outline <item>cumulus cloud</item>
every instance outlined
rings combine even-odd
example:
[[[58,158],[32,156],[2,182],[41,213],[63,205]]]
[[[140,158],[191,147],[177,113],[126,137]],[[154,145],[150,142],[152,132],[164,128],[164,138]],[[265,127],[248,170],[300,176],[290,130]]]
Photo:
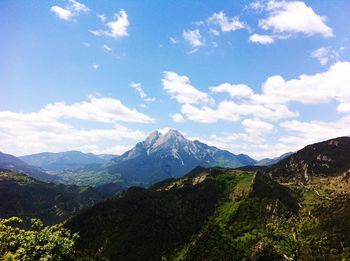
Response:
[[[235,16],[231,18],[227,17],[225,13],[222,11],[215,13],[207,19],[208,24],[211,25],[218,25],[222,32],[230,32],[245,28],[245,24],[241,21],[240,21],[238,16]],[[218,31],[215,32],[218,33]],[[215,31],[210,31],[213,32]]]
[[[299,78],[286,81],[283,77],[278,75],[276,76],[269,77],[262,87],[262,94],[255,94],[252,98],[255,102],[269,104],[281,104],[293,101],[299,102],[305,104],[315,104],[326,103],[334,100],[341,104],[350,101],[350,89],[347,87],[350,86],[350,62],[337,62],[324,72],[311,75],[301,75]]]
[[[346,116],[344,117],[332,122],[316,121],[305,122],[296,120],[283,122],[279,125],[287,131],[289,135],[278,139],[282,142],[286,144],[299,144],[299,146],[305,146],[309,144],[336,137],[343,136],[349,136],[350,124],[350,116]]]
[[[346,48],[344,47],[338,48],[340,49],[336,49],[329,47],[321,47],[311,52],[310,56],[313,58],[317,59],[320,63],[321,65],[325,65],[329,63],[337,61]]]
[[[92,96],[88,101],[85,101],[71,104],[67,104],[63,102],[59,102],[52,104],[48,104],[40,111],[40,115],[45,115],[48,117],[56,119],[61,118],[69,118],[99,122],[107,123],[126,122],[151,123],[154,122],[154,119],[144,114],[139,112],[135,109],[131,109],[126,106],[120,101],[112,98],[102,97],[97,98]]]
[[[227,83],[223,83],[218,86],[208,88],[214,93],[228,93],[232,98],[237,97],[249,97],[253,95],[253,91],[251,88],[244,84],[235,84],[237,85]]]
[[[298,116],[298,113],[290,111],[285,105],[266,105],[246,103],[247,104],[238,104],[233,101],[224,100],[218,104],[217,108],[215,109],[205,106],[199,108],[195,106],[188,104],[183,105],[181,109],[182,114],[188,119],[196,122],[205,123],[214,123],[220,120],[234,122],[239,120],[241,116],[252,116],[272,121],[281,119],[294,117]]]
[[[181,115],[183,114],[178,113],[174,113],[176,114],[171,115],[171,117],[173,121],[178,123],[183,122],[185,121],[183,116]]]
[[[71,20],[72,18],[77,16],[81,14],[82,13],[88,13],[90,10],[87,6],[74,0],[68,0],[68,3],[66,7],[64,8],[56,5],[51,7],[51,12],[52,12],[59,18],[63,20]]]
[[[183,31],[183,38],[194,48],[192,52],[193,52],[197,51],[199,47],[200,47],[204,44],[199,29],[194,29],[196,30],[187,30]]]
[[[271,29],[275,33],[290,34],[301,33],[308,36],[319,34],[325,37],[333,37],[333,32],[331,28],[325,24],[326,18],[315,13],[311,7],[300,1],[281,1],[269,0],[265,6],[265,9],[268,13],[267,18],[259,20],[259,25],[262,29],[266,30]]]
[[[246,119],[242,121],[242,125],[244,126],[247,133],[259,136],[269,133],[274,129],[274,126],[271,124],[267,122],[259,120],[260,119]]]
[[[266,35],[265,35],[254,34],[250,36],[249,39],[250,42],[257,43],[261,44],[266,45],[274,43],[274,38],[272,36]]]
[[[126,114],[132,117],[137,117],[133,121],[141,122],[145,121],[144,117],[139,118],[140,114],[128,109],[125,113],[125,108],[114,108],[121,105],[107,98],[95,98],[89,101],[68,105],[61,103],[49,104],[37,112],[28,113],[5,111],[0,111],[0,121],[3,123],[0,127],[0,137],[1,141],[0,150],[11,154],[20,155],[49,151],[81,150],[86,152],[103,153],[110,149],[109,153],[119,154],[122,149],[112,150],[118,146],[126,146],[119,143],[129,141],[132,145],[135,141],[142,140],[146,135],[143,131],[130,129],[115,122],[120,120],[125,121]],[[72,121],[66,122],[66,119],[76,119],[93,121],[111,123],[111,128],[90,128],[86,129],[72,125]],[[123,116],[118,119],[118,114]]]
[[[200,91],[192,85],[188,77],[179,75],[174,72],[164,72],[162,81],[163,89],[175,100],[180,103],[189,104],[198,104],[200,103],[211,104],[214,102],[212,98],[210,98],[208,94],[204,92]]]
[[[96,36],[100,36],[103,35],[108,36],[114,38],[119,38],[126,37],[128,34],[127,30],[129,25],[128,15],[125,10],[121,9],[119,12],[114,15],[114,20],[109,21],[104,25],[109,29],[107,30],[90,30],[90,32]]]
[[[337,112],[344,113],[349,113],[350,111],[350,102],[344,102],[340,104],[337,107]]]

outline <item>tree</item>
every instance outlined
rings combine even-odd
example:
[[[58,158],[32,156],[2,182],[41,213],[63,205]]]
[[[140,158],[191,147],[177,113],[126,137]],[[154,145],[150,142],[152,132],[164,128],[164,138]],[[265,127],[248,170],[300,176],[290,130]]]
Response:
[[[75,249],[75,242],[78,237],[78,234],[71,234],[69,230],[64,228],[62,224],[60,224],[49,226],[44,226],[40,220],[36,219],[31,219],[29,228],[25,229],[25,225],[22,219],[15,217],[7,219],[0,219],[0,259],[5,260],[22,260],[26,261],[37,260],[43,261],[58,260],[76,260],[77,256]]]
[[[319,259],[319,257],[324,257],[328,254],[327,239],[326,234],[319,230],[319,222],[317,218],[311,215],[304,213],[300,214],[294,215],[289,218],[280,217],[276,218],[271,222],[266,225],[276,243],[275,248],[279,254],[283,256],[285,260],[290,260],[294,261],[299,260],[305,260],[306,257]]]

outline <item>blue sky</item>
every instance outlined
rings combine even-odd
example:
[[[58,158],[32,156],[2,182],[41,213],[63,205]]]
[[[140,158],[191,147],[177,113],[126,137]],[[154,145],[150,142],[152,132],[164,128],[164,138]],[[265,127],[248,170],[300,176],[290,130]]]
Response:
[[[246,153],[256,158],[277,156],[285,152],[297,150],[307,144],[337,136],[350,135],[350,19],[350,4],[347,0],[321,1],[142,1],[81,1],[66,0],[44,1],[25,1],[3,0],[0,4],[0,89],[1,93],[0,114],[0,151],[20,155],[46,151],[81,150],[85,152],[120,154],[148,135],[151,130],[173,128],[180,130],[190,139],[196,139],[235,153]]]

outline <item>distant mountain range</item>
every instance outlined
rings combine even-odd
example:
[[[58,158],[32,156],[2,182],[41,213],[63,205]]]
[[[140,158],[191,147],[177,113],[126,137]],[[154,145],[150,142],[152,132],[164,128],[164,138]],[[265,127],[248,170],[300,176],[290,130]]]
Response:
[[[18,157],[23,161],[30,165],[36,166],[41,168],[47,171],[52,171],[73,170],[81,168],[91,164],[101,164],[106,162],[118,156],[108,154],[98,155],[90,153],[83,153],[79,151],[68,151],[66,152],[60,152],[58,153],[46,152]]]
[[[99,155],[77,151],[57,152],[59,153],[46,152],[18,157],[6,154],[0,154],[0,167],[24,173],[41,180],[62,182],[68,184],[99,186],[103,184],[114,183],[127,187],[133,185],[138,185],[147,186],[164,179],[174,177],[181,177],[197,166],[208,167],[215,167],[213,166],[236,168],[244,166],[269,166],[290,155],[292,153],[287,153],[278,158],[268,159],[257,161],[245,154],[240,154],[236,155],[228,151],[209,146],[197,140],[193,141],[188,140],[177,130],[172,129],[163,134],[157,131],[152,132],[144,141],[138,143],[130,150],[120,156],[108,154]]]
[[[139,184],[144,184],[149,185],[166,178],[176,177],[180,177],[184,175],[196,166],[210,167],[214,166],[227,167],[233,168],[248,165],[253,165],[257,162],[248,156],[243,154],[236,155],[228,151],[219,149],[215,147],[207,145],[198,141],[191,141],[185,138],[179,131],[171,129],[167,133],[162,134],[157,131],[152,132],[143,142],[137,143],[135,147],[109,162],[102,167],[102,171],[114,174],[120,174],[122,179],[128,182]]]
[[[16,157],[12,155],[0,152],[0,169],[5,169],[13,171],[19,173],[25,173],[30,176],[40,180],[47,181],[54,181],[58,180],[58,177],[51,175],[49,175],[46,173],[41,169],[39,167],[35,167],[30,165]]]
[[[269,166],[273,165],[282,160],[295,153],[293,152],[287,152],[278,157],[272,158],[265,158],[256,162],[255,165],[256,166]]]

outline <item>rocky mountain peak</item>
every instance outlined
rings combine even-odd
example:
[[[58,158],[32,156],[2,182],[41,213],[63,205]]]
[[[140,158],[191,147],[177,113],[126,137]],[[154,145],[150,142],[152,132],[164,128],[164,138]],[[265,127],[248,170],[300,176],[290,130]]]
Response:
[[[146,148],[150,148],[159,138],[162,135],[156,130],[154,131],[149,134],[144,142],[144,144]]]
[[[187,140],[179,131],[172,129],[170,129],[167,133],[160,135],[160,136],[151,148],[155,149],[159,147],[174,147],[183,146],[190,141]]]

